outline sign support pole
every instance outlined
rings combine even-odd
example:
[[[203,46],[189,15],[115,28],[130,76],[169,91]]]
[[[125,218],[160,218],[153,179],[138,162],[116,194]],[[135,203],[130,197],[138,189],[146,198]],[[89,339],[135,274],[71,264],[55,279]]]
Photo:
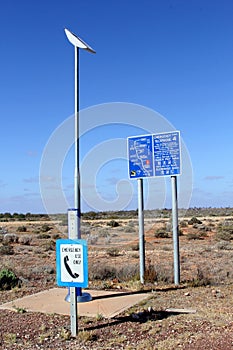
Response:
[[[144,229],[144,209],[143,190],[143,179],[139,177],[138,182],[138,211],[139,231],[139,242],[140,262],[140,280],[142,284],[144,284],[145,264],[145,248]]]
[[[175,285],[179,285],[180,283],[180,268],[179,247],[179,236],[178,219],[178,215],[177,186],[177,177],[175,176],[171,176],[172,194],[172,219],[173,235],[173,239],[174,259],[174,281]]]
[[[96,53],[93,49],[81,39],[77,36],[70,32],[69,30],[65,29],[66,36],[75,49],[75,70],[74,75],[75,83],[75,161],[74,184],[74,204],[77,215],[76,226],[73,232],[69,238],[72,239],[81,239],[80,222],[81,215],[80,202],[80,175],[79,142],[79,48],[84,49],[92,53]],[[71,325],[72,335],[76,337],[77,329],[77,301],[82,302],[91,300],[91,296],[87,293],[83,293],[86,295],[83,295],[81,287],[71,287],[70,290],[71,314]]]

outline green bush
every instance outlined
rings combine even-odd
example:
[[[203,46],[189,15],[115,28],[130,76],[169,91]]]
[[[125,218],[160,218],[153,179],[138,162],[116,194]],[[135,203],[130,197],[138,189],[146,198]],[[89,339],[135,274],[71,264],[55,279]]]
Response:
[[[154,232],[154,237],[159,238],[168,238],[169,236],[169,232],[167,230],[166,226],[156,229],[155,234]]]
[[[5,245],[0,246],[0,255],[13,255],[14,253],[14,251],[13,246],[7,244]]]
[[[41,233],[36,237],[39,239],[49,239],[50,237],[50,235],[46,233]]]
[[[56,242],[53,240],[51,239],[47,241],[42,244],[41,247],[46,251],[54,250],[56,246]]]
[[[0,272],[0,290],[9,290],[13,288],[19,284],[19,280],[16,276],[13,271],[6,269],[2,269]]]
[[[187,237],[188,240],[201,240],[205,238],[206,236],[207,238],[207,236],[206,232],[189,232],[186,237]]]
[[[201,221],[194,216],[188,221],[189,226],[190,225],[197,224],[202,224],[202,221]]]
[[[26,232],[27,231],[27,227],[25,226],[20,226],[17,228],[17,232]]]
[[[117,221],[113,220],[112,220],[106,224],[109,226],[114,227],[118,227],[120,225]]]
[[[233,240],[233,225],[231,221],[226,220],[226,221],[223,222],[219,224],[217,228],[216,237],[218,240],[229,241]]]
[[[48,232],[51,228],[49,225],[45,224],[43,224],[41,228],[41,232]]]
[[[118,248],[116,247],[109,247],[111,248],[107,249],[107,254],[112,257],[120,256],[119,255],[120,253]]]
[[[187,227],[188,226],[187,221],[183,220],[181,222],[180,220],[179,226],[183,228]]]

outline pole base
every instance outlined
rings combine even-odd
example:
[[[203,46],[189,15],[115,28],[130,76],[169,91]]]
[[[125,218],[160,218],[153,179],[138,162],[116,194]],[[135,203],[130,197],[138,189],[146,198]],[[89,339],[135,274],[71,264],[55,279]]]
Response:
[[[77,303],[90,302],[92,300],[92,296],[88,293],[84,292],[84,293],[81,294],[83,295],[77,295]],[[67,302],[70,302],[70,289],[68,289],[68,293],[65,298],[66,303]]]

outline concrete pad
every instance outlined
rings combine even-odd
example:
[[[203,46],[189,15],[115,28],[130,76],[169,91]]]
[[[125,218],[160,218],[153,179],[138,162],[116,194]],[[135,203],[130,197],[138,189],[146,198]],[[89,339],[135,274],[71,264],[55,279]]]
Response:
[[[93,301],[82,303],[78,303],[78,315],[82,316],[95,317],[101,315],[106,318],[111,318],[116,316],[120,313],[145,299],[149,297],[151,293],[126,293],[120,292],[118,293],[110,291],[84,290],[82,292],[88,292],[92,297]],[[20,308],[25,309],[26,311],[47,313],[51,314],[55,313],[57,314],[70,315],[70,303],[66,302],[65,298],[68,292],[67,288],[54,288],[49,290],[44,291],[28,296],[0,305],[0,309],[16,310]]]

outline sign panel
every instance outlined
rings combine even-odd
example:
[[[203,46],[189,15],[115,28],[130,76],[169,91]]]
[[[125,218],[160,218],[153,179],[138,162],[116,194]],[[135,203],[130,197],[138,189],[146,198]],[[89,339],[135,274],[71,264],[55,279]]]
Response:
[[[164,133],[153,135],[154,147],[154,156],[155,176],[165,176],[180,175],[180,133],[177,131],[173,131],[175,132]]]
[[[129,168],[129,178],[138,178],[149,177],[153,176],[154,171],[153,170],[153,142],[152,135],[146,135],[142,136],[132,137],[128,138],[128,146]]]
[[[128,138],[128,150],[129,172],[129,178],[139,178],[161,176],[165,176],[180,175],[181,171],[180,148],[180,131],[174,131],[170,132],[148,135],[136,136]]]
[[[79,240],[61,239],[56,241],[56,260],[57,282],[58,286],[77,287],[87,287],[88,283],[88,263],[87,248],[87,244],[85,240]]]

